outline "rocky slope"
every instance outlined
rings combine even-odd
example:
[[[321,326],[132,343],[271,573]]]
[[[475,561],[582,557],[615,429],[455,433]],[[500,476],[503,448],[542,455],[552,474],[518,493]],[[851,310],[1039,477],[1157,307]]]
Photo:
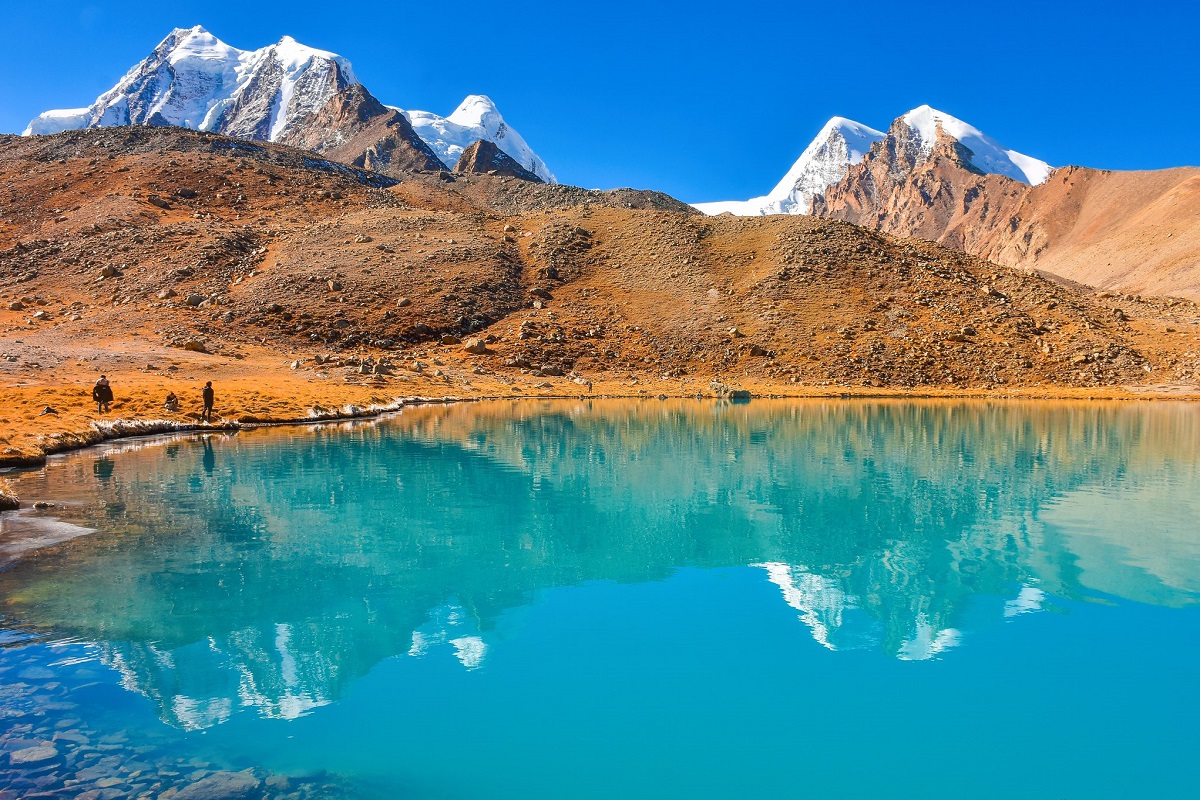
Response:
[[[305,46],[286,36],[275,44],[256,50],[239,50],[223,42],[201,27],[173,30],[146,59],[133,67],[117,84],[88,107],[44,112],[31,122],[24,135],[50,134],[62,131],[128,125],[175,126],[253,140],[275,142],[310,149],[343,162],[394,175],[413,170],[449,170],[467,147],[479,140],[490,141],[545,182],[555,182],[552,174],[519,134],[507,124],[490,98],[471,94],[448,119],[425,111],[408,111],[384,106],[361,85],[346,58]]]
[[[897,124],[865,158],[813,203],[813,215],[843,220],[885,233],[939,242],[1000,264],[1039,271],[1105,290],[1200,298],[1200,169],[1184,168],[1147,172],[1112,172],[1070,166],[1056,170],[1035,186],[998,174],[987,174],[976,168],[965,144],[941,131],[925,158],[914,158],[905,126]]]
[[[664,196],[637,192],[592,192],[492,175],[417,174],[401,181],[314,158],[304,151],[175,129],[119,128],[0,140],[4,212],[0,224],[0,329],[6,349],[0,376],[38,398],[38,387],[71,385],[96,369],[141,374],[167,387],[173,375],[164,366],[234,372],[241,360],[269,373],[295,361],[312,394],[334,396],[343,379],[379,381],[382,394],[579,392],[591,384],[611,393],[709,393],[712,380],[768,391],[838,391],[858,389],[1009,391],[1016,387],[1104,389],[1194,383],[1200,364],[1192,351],[1199,311],[1189,302],[1097,297],[925,242],[899,240],[846,224],[809,217],[707,218]],[[238,414],[261,415],[268,403],[247,394]],[[477,353],[452,343],[471,336],[484,340]]]
[[[313,112],[277,140],[283,144],[320,153],[331,159],[379,173],[396,176],[415,171],[442,170],[446,168],[432,149],[415,132],[405,116],[396,110],[387,108],[359,84],[353,84],[332,95],[323,107]]]
[[[891,235],[931,240],[1006,266],[1038,271],[1106,291],[1200,298],[1200,169],[1184,168],[1146,172],[1118,172],[1069,167],[1052,170],[1047,163],[1007,148],[969,124],[924,105],[894,120],[886,133],[872,132],[857,123],[832,119],[770,195],[748,201],[696,204],[707,214],[808,214],[845,221]]]
[[[464,150],[454,170],[458,174],[477,174],[481,173],[515,178],[536,183],[543,182],[537,175],[527,170],[493,143],[481,139]]]

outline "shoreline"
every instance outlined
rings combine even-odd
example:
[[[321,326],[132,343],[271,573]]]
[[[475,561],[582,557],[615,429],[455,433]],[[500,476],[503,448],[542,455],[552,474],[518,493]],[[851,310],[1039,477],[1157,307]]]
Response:
[[[151,436],[249,430],[379,418],[412,407],[495,401],[585,400],[707,400],[743,403],[758,400],[914,400],[1125,402],[1135,401],[1182,402],[1200,400],[1200,391],[1195,387],[1178,387],[1174,391],[1157,386],[1140,392],[1127,388],[1102,391],[1075,389],[1044,390],[1040,387],[1022,387],[1001,393],[994,390],[972,389],[959,390],[940,388],[919,392],[872,387],[859,390],[849,387],[813,387],[808,391],[751,393],[750,399],[729,400],[708,392],[613,393],[513,395],[484,394],[463,396],[449,395],[440,397],[410,396],[399,397],[389,403],[362,407],[349,403],[333,410],[314,406],[305,417],[224,419],[214,424],[134,417],[109,420],[90,420],[88,429],[62,434],[40,453],[0,455],[0,476],[43,467],[51,456],[84,450],[111,442]]]

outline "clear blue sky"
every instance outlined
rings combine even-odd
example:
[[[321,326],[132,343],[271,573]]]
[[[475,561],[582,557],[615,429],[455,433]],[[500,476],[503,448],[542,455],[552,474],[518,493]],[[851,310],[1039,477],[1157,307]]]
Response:
[[[0,0],[0,132],[18,132],[41,110],[88,105],[174,28],[200,24],[234,47],[258,48],[286,35],[349,58],[367,88],[385,103],[448,114],[467,93],[487,93],[562,181],[590,187],[659,188],[687,201],[744,198],[769,191],[828,117],[840,114],[878,128],[923,102],[964,119],[1012,148],[1048,161],[1117,169],[1143,169],[1200,164],[1200,12],[1196,3],[938,2],[706,2],[458,2],[190,2],[46,2],[42,0]]]

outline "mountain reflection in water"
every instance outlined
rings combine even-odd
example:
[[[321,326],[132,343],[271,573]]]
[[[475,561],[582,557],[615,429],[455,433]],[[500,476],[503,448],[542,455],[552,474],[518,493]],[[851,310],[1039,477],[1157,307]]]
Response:
[[[209,728],[246,706],[267,717],[294,718],[341,697],[350,683],[390,656],[454,658],[467,670],[483,668],[502,613],[530,604],[542,590],[594,581],[629,583],[662,580],[681,568],[753,567],[772,583],[816,641],[826,649],[877,648],[899,659],[927,660],[965,643],[966,605],[978,597],[995,597],[996,618],[1018,618],[1061,599],[1112,598],[1162,606],[1192,605],[1200,596],[1200,431],[1194,405],[942,402],[759,402],[730,406],[696,401],[480,403],[412,409],[384,421],[117,445],[103,456],[73,455],[19,478],[19,493],[60,502],[63,519],[98,531],[39,551],[0,573],[5,627],[97,643],[104,661],[121,672],[125,687],[151,697],[164,721],[185,729]]]

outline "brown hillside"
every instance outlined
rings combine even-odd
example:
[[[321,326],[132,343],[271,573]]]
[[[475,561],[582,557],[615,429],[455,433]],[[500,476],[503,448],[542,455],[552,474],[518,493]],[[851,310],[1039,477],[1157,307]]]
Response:
[[[1000,264],[1050,273],[1083,284],[1113,291],[1200,298],[1200,168],[1118,173],[1070,166],[1054,171],[1045,183],[1034,187],[997,175],[983,175],[966,164],[958,142],[944,135],[928,159],[920,164],[907,163],[900,136],[904,130],[897,126],[841,181],[814,202],[813,215],[847,221],[884,233],[939,242]]]
[[[9,403],[0,416],[0,456],[51,448],[95,417],[86,395],[98,372],[107,373],[119,390],[114,416],[185,418],[160,408],[167,390],[188,398],[209,378],[221,387],[219,410],[229,419],[303,418],[311,408],[382,403],[408,395],[712,394],[712,380],[774,394],[867,391],[1113,392],[1195,382],[1200,364],[1192,353],[1200,312],[1191,302],[1096,297],[925,242],[901,241],[839,222],[808,218],[707,218],[662,195],[640,191],[592,192],[495,176],[415,175],[402,183],[314,158],[311,153],[171,129],[125,128],[0,140],[0,380]],[[458,339],[481,338],[486,352],[468,352]]]

